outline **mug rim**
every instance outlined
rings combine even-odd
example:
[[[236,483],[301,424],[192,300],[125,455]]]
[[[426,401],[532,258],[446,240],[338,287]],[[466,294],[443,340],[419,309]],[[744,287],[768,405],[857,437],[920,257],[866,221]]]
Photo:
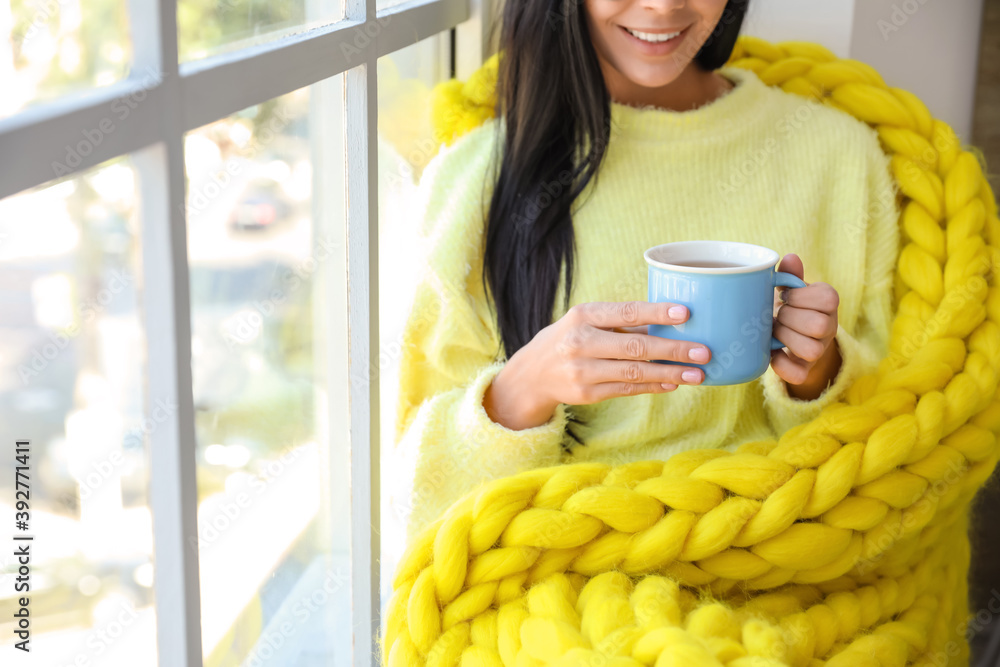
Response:
[[[713,274],[731,274],[750,273],[774,267],[780,258],[777,252],[769,248],[754,244],[731,241],[707,240],[696,240],[694,241],[682,241],[660,244],[647,249],[644,253],[644,258],[649,266],[672,271],[690,273]],[[651,253],[665,247],[691,247],[699,245],[716,245],[737,246],[758,251],[762,251],[768,255],[768,260],[746,265],[731,267],[695,267],[672,264],[651,258]]]

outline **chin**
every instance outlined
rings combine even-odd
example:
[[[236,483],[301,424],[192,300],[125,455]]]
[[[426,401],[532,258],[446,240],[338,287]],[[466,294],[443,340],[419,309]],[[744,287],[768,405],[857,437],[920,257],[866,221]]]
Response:
[[[623,70],[619,70],[625,78],[635,85],[647,88],[661,88],[670,84],[676,80],[680,72],[671,65],[666,67],[662,66],[654,68],[627,68]]]

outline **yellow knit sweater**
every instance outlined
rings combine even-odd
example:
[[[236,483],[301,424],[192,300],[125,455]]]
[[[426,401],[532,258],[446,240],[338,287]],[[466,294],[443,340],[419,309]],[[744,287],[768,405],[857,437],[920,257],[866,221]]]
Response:
[[[661,243],[701,238],[750,242],[802,257],[807,282],[826,281],[840,294],[838,342],[843,361],[834,383],[812,402],[790,398],[782,380],[770,369],[757,381],[735,386],[681,386],[671,393],[617,398],[590,405],[560,405],[550,423],[516,432],[491,421],[482,406],[484,392],[505,362],[495,319],[488,306],[481,281],[485,216],[495,177],[491,160],[504,122],[493,118],[441,150],[422,175],[419,218],[421,268],[403,334],[396,427],[396,454],[389,463],[407,470],[410,487],[395,492],[396,511],[407,515],[407,542],[461,496],[483,482],[537,467],[588,460],[616,464],[649,459],[665,459],[684,449],[715,447],[731,450],[745,441],[776,437],[792,426],[814,419],[823,406],[837,400],[856,377],[874,369],[887,352],[892,316],[892,283],[899,245],[897,189],[875,131],[849,115],[764,84],[752,70],[726,66],[718,71],[736,84],[725,96],[697,109],[679,112],[612,103],[612,135],[598,177],[576,202],[574,215],[577,267],[570,302],[646,300],[645,249]],[[563,286],[559,287],[552,321],[563,315]]]

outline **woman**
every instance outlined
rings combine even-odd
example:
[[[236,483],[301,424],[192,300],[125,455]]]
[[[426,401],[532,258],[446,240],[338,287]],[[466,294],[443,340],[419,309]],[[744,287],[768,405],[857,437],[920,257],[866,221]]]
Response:
[[[897,191],[875,131],[847,114],[766,85],[750,70],[725,66],[746,12],[746,3],[715,0],[584,0],[580,5],[549,0],[507,0],[502,22],[496,116],[436,155],[422,178],[424,264],[403,336],[396,438],[399,464],[412,474],[412,489],[397,511],[408,514],[408,540],[478,483],[532,468],[585,461],[613,464],[663,458],[694,447],[732,449],[744,442],[778,436],[793,425],[810,420],[886,354],[892,313],[892,276],[899,245]],[[733,386],[700,386],[712,349],[646,335],[649,323],[677,324],[688,318],[685,307],[646,303],[645,249],[662,243],[698,239],[741,241],[767,246],[784,255],[779,267],[810,282],[776,303],[774,334],[787,348],[774,352],[769,370],[757,381]],[[656,364],[651,359],[681,360],[684,366]]]

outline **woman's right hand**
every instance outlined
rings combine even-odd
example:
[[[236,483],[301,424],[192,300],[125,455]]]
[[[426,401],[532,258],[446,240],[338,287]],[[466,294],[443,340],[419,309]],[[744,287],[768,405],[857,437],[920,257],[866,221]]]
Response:
[[[712,358],[709,349],[701,344],[647,335],[648,324],[676,325],[686,321],[689,313],[686,307],[671,303],[651,303],[643,301],[592,302],[575,305],[561,318],[545,328],[510,358],[485,393],[483,405],[491,420],[515,431],[541,425],[549,421],[559,403],[578,405],[596,403],[610,398],[647,393],[665,393],[676,389],[679,384],[699,384],[704,378],[704,371],[694,366],[656,364],[648,359],[669,360],[690,364],[705,364]]]

